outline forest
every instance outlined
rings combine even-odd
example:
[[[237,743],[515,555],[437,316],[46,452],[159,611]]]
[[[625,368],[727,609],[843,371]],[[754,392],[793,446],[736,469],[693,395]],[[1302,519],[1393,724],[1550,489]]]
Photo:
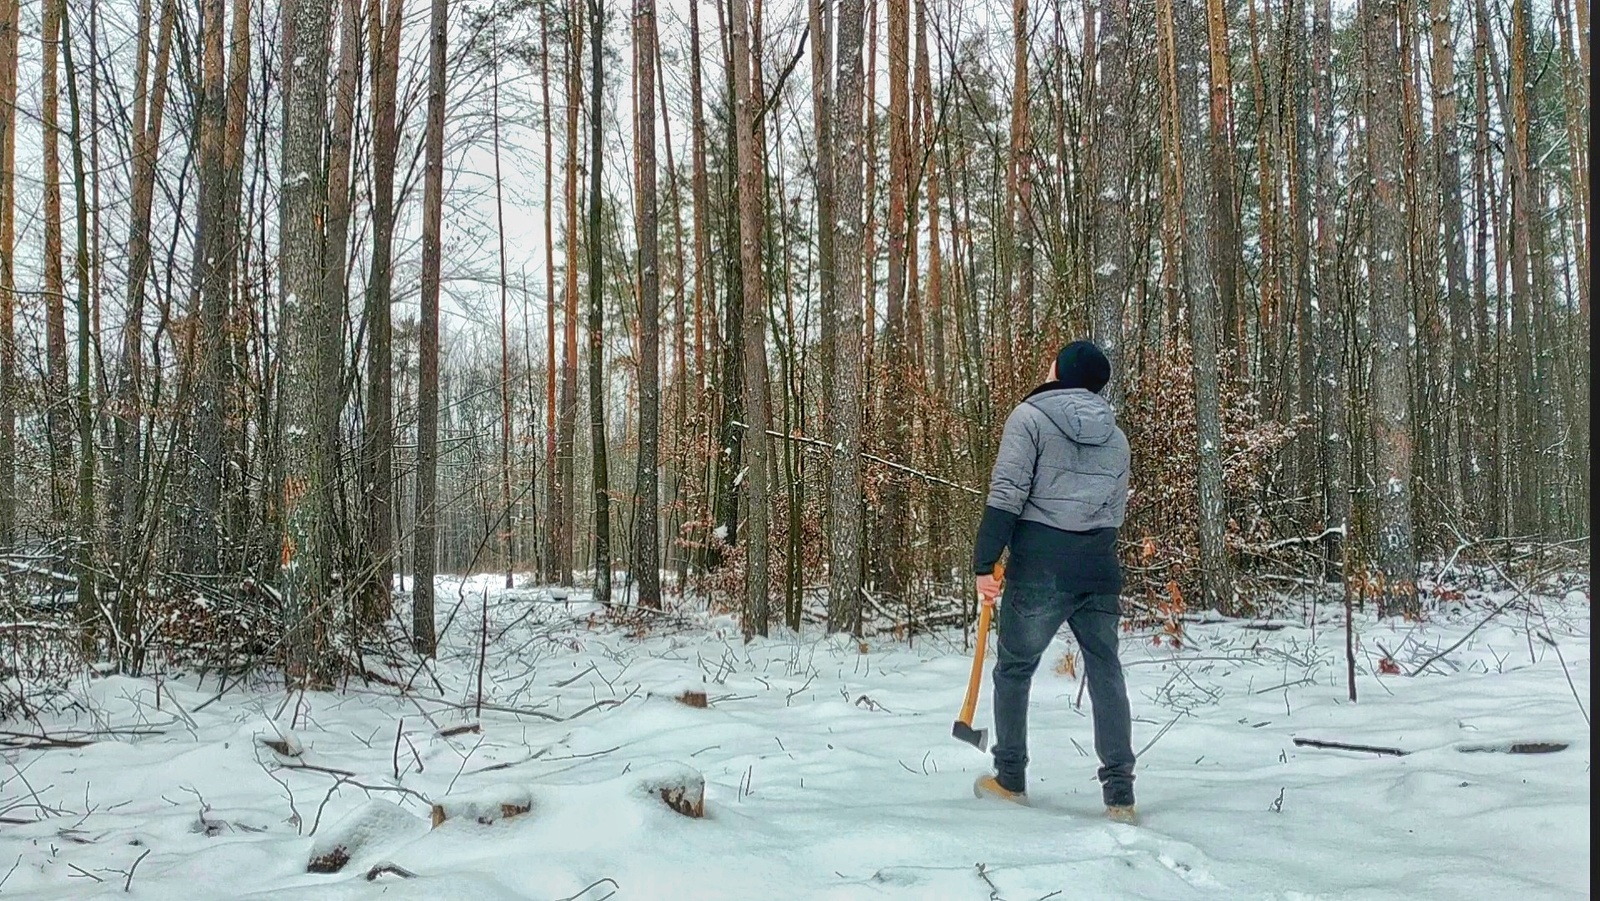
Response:
[[[1427,561],[1572,568],[1589,553],[1590,25],[1583,0],[1085,0],[1081,2],[606,0],[0,0],[0,649],[0,673],[272,668],[294,687],[333,687],[378,656],[428,658],[465,608],[435,577],[492,573],[506,585],[571,586],[646,622],[696,602],[735,616],[746,638],[783,629],[911,636],[967,624],[975,611],[969,560],[1001,425],[1067,341],[1091,337],[1113,360],[1109,395],[1131,443],[1133,493],[1120,541],[1131,617],[1160,626],[1196,610],[1253,617],[1297,597],[1412,619],[1425,613]],[[30,705],[10,680],[0,699],[8,714]]]

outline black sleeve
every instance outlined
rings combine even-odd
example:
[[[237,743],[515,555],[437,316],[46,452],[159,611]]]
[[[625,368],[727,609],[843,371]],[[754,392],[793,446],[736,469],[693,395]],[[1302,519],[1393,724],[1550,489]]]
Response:
[[[975,575],[991,574],[1002,553],[1010,542],[1018,515],[993,506],[986,506],[977,535],[973,560],[973,571]]]

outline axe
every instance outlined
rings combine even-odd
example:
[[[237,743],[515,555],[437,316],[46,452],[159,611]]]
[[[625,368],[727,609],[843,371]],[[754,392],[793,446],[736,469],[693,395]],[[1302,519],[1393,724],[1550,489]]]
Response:
[[[971,724],[975,713],[979,690],[982,679],[982,670],[993,606],[980,602],[980,612],[977,630],[976,647],[965,698],[958,717],[952,726],[952,736],[983,751],[987,749],[988,729],[974,729]],[[1004,573],[1002,566],[996,565],[993,576],[1003,583]]]

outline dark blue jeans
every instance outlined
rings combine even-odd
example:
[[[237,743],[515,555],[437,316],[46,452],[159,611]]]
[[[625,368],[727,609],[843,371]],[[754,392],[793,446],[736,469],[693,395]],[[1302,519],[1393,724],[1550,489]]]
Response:
[[[1092,707],[1095,748],[1101,764],[1098,773],[1106,805],[1130,805],[1134,803],[1133,785],[1135,756],[1131,746],[1131,714],[1118,651],[1120,611],[1117,596],[1078,593],[1060,590],[1053,585],[1007,584],[998,612],[998,658],[993,671],[995,743],[993,753],[999,783],[1010,791],[1024,791],[1027,762],[1027,719],[1031,680],[1047,647],[1065,622],[1071,629],[1081,649]]]

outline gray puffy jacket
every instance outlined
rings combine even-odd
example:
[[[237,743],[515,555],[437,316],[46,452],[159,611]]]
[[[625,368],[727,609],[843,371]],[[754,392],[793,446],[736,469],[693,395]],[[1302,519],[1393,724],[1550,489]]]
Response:
[[[1113,409],[1103,396],[1085,389],[1051,389],[1035,394],[1016,407],[1007,419],[994,467],[987,504],[1028,520],[1073,533],[1123,525],[1129,486],[1130,454],[1127,438],[1117,426]]]

